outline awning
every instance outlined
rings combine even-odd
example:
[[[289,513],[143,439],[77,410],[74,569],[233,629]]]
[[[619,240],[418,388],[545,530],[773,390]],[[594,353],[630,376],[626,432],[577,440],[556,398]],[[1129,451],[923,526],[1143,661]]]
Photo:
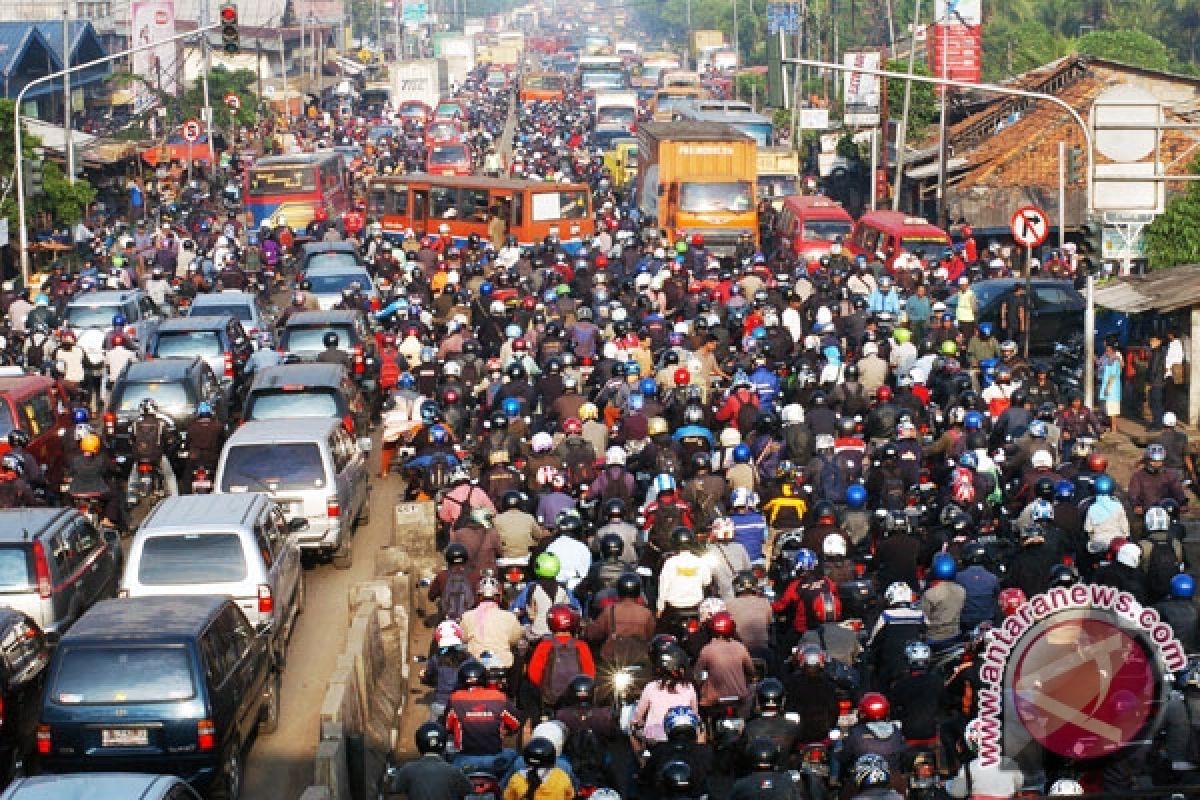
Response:
[[[905,179],[919,180],[936,177],[940,168],[936,159],[933,163],[921,165],[910,169],[906,168],[904,175]],[[966,158],[960,157],[952,157],[947,160],[946,168],[946,172],[949,173],[960,170],[966,167],[968,163]]]
[[[32,117],[22,116],[26,130],[39,138],[43,147],[56,152],[65,152],[65,133],[62,125],[49,123]],[[77,149],[85,148],[96,141],[96,136],[78,131],[72,131],[72,141]]]
[[[83,149],[82,154],[84,162],[104,166],[114,164],[126,159],[135,157],[138,153],[138,144],[130,141],[100,140]]]
[[[1151,272],[1142,276],[1121,277],[1095,290],[1096,305],[1116,311],[1130,314],[1153,311],[1166,313],[1200,304],[1200,265],[1187,265]]]

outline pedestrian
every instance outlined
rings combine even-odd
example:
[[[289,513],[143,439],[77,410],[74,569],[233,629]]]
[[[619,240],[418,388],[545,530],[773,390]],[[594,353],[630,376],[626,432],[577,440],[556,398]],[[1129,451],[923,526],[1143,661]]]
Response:
[[[1179,414],[1186,414],[1184,387],[1187,379],[1184,348],[1177,329],[1169,328],[1166,332],[1166,352],[1165,361],[1166,377],[1164,407]]]
[[[958,286],[957,303],[955,309],[955,319],[958,328],[964,337],[969,338],[973,332],[978,313],[978,299],[971,287],[969,279],[964,275],[958,279]]]
[[[1120,415],[1122,398],[1122,380],[1124,368],[1124,359],[1111,338],[1105,341],[1105,350],[1099,361],[1099,368],[1097,378],[1099,385],[1099,400],[1103,405],[1105,412],[1109,419],[1109,429],[1114,433],[1118,432],[1117,420]]]
[[[1026,285],[1019,281],[1014,286],[1012,292],[1005,298],[1000,307],[1000,327],[1005,339],[1022,342],[1025,336],[1028,325],[1028,298],[1026,294]]]
[[[1166,349],[1161,333],[1150,333],[1149,339],[1150,351],[1147,369],[1147,402],[1149,406],[1149,424],[1147,429],[1151,431],[1159,431],[1162,427],[1162,417],[1164,412],[1165,388],[1167,375],[1166,360]]]

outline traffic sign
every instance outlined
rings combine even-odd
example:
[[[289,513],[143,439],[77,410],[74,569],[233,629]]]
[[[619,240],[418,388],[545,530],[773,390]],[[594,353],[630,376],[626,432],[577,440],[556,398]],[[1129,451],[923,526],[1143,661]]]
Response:
[[[1010,220],[1010,226],[1012,234],[1017,243],[1028,248],[1039,246],[1046,241],[1049,231],[1048,219],[1044,211],[1034,206],[1025,206],[1015,211]]]
[[[183,137],[188,143],[193,143],[199,140],[201,133],[201,126],[200,122],[194,119],[189,119],[183,123],[182,130]]]
[[[229,92],[224,97],[224,101],[232,110],[236,111],[240,109],[241,102],[239,96],[233,92]]]

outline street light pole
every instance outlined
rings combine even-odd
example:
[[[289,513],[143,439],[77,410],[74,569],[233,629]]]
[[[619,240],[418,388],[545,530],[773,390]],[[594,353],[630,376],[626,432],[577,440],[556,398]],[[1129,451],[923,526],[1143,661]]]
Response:
[[[70,64],[71,56],[70,47],[71,41],[69,31],[70,23],[69,0],[64,0],[63,9],[63,61],[64,71],[63,90],[64,112],[64,145],[68,178],[70,185],[76,184],[76,162],[73,144],[72,127],[72,104],[71,97]]]
[[[945,185],[947,165],[946,160],[947,153],[946,142],[948,87],[942,86],[940,96],[939,131],[938,169],[938,178],[936,190],[936,224],[943,225],[945,214]],[[941,73],[943,78],[948,78],[948,29],[947,20],[943,19],[941,23],[942,33],[941,37],[942,43]]]
[[[903,109],[897,134],[895,184],[892,201],[892,211],[898,211],[900,203],[907,141],[908,119],[910,113],[912,81],[906,81],[904,86]],[[909,39],[910,49],[908,64],[908,73],[911,77],[915,67],[916,43],[916,35],[919,25],[921,0],[916,0],[913,21]]]

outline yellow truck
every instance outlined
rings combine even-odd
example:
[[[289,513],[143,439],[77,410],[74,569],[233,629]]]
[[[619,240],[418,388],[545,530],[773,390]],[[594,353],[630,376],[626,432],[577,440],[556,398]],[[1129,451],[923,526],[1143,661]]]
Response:
[[[725,34],[719,30],[696,30],[691,32],[689,40],[690,52],[693,63],[706,51],[724,47],[726,43]]]
[[[676,122],[648,122],[639,126],[637,192],[639,207],[644,216],[656,217],[660,228],[665,229],[673,240],[702,234],[706,247],[719,253],[731,253],[741,235],[746,234],[757,240],[758,232],[756,206],[757,147],[754,139],[726,125],[703,122],[680,121]]]
[[[778,211],[782,208],[784,197],[799,193],[800,171],[801,165],[799,152],[787,147],[759,147],[757,151],[757,194],[759,198],[769,198]]]
[[[611,149],[605,152],[604,163],[612,175],[614,188],[621,190],[628,188],[635,180],[638,172],[638,142],[635,137],[613,139]]]

